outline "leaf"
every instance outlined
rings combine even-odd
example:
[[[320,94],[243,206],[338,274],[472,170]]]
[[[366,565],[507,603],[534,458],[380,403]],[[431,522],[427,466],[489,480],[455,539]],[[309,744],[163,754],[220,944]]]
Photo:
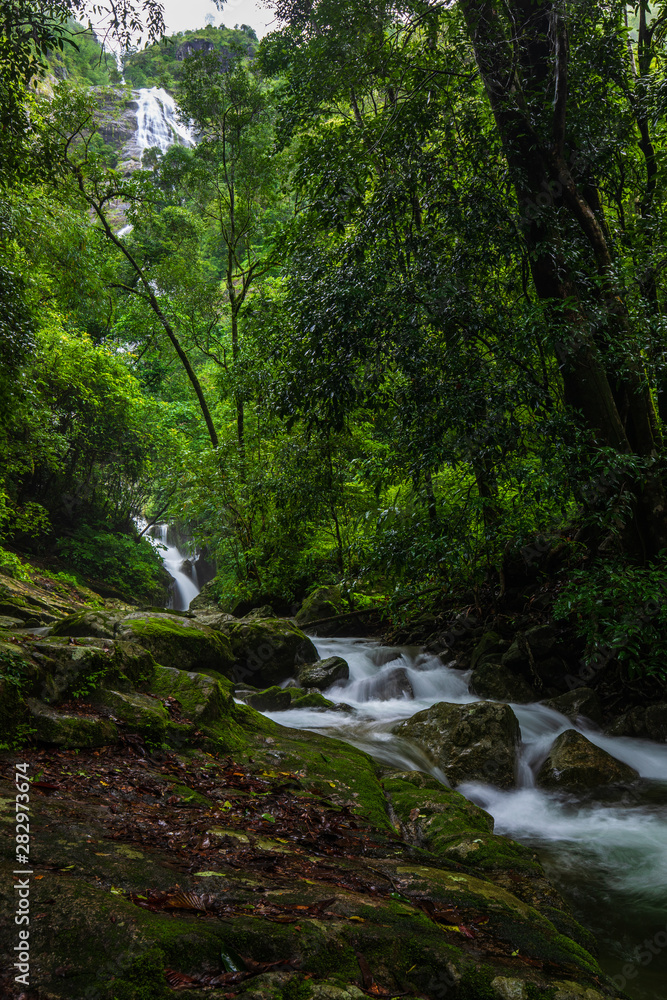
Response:
[[[269,813],[263,813],[261,818],[273,823],[275,823],[275,817],[273,816]]]
[[[223,873],[214,871],[202,871],[194,873],[194,877],[210,877],[215,876],[224,878],[225,876]]]

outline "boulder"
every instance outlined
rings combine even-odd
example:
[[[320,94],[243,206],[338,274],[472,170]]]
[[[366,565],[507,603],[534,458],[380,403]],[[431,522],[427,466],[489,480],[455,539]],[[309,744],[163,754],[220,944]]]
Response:
[[[260,712],[275,712],[284,711],[290,708],[292,704],[291,691],[274,686],[263,691],[249,694],[244,700],[252,707]]]
[[[638,772],[593,744],[577,731],[570,729],[561,734],[554,743],[537,776],[537,784],[543,788],[571,791],[591,790],[604,785],[633,782],[639,777]]]
[[[249,619],[231,621],[225,630],[229,638],[236,663],[234,670],[234,679],[238,682],[249,683],[261,689],[275,685],[295,675],[302,664],[315,662],[318,658],[313,642],[289,619]]]
[[[59,711],[36,699],[28,698],[26,702],[34,737],[37,741],[67,749],[80,748],[91,748],[110,745],[118,741],[117,727],[110,721],[90,714],[76,714]]]
[[[396,667],[366,679],[362,682],[360,693],[363,700],[388,701],[403,698],[414,699],[414,692],[405,667]]]
[[[101,709],[106,709],[113,719],[120,721],[131,733],[136,733],[153,742],[161,744],[167,740],[168,731],[174,726],[167,711],[158,699],[135,691],[129,692],[116,691],[112,689],[98,689],[91,697],[92,704]]]
[[[379,646],[371,649],[366,653],[368,657],[376,666],[382,666],[388,663],[401,658],[403,654],[403,650],[399,647],[393,647]]]
[[[74,613],[55,623],[50,631],[53,636],[73,637],[90,637],[104,639],[113,639],[117,628],[124,616],[123,612],[95,609]]]
[[[74,641],[63,637],[49,637],[31,644],[30,649],[31,658],[40,668],[42,679],[35,691],[44,703],[55,704],[69,697],[85,697],[97,688],[106,684],[122,687],[129,687],[149,681],[155,669],[155,662],[150,652],[135,643],[82,637]]]
[[[211,723],[220,719],[229,712],[230,698],[228,691],[224,690],[221,682],[204,674],[186,671],[170,667],[156,666],[154,675],[147,689],[161,699],[173,698],[178,702],[183,716],[195,724]]]
[[[300,694],[295,697],[295,692],[302,690],[300,689],[293,689],[289,692],[292,696],[292,703],[291,707],[295,709],[309,709],[317,711],[342,711],[349,712],[353,710],[348,706],[333,702],[326,698],[318,691],[312,691]]]
[[[489,660],[498,661],[508,647],[508,643],[502,639],[498,633],[492,632],[486,632],[482,637],[474,648],[471,657],[470,665],[473,670],[484,661]]]
[[[591,689],[583,687],[578,688],[554,698],[541,701],[542,704],[559,712],[575,723],[579,717],[584,717],[599,725],[602,724],[602,712],[597,694]]]
[[[484,702],[463,705],[440,702],[399,724],[394,731],[398,735],[420,744],[433,758],[454,785],[469,781],[480,781],[504,788],[513,787],[520,734],[519,724],[509,705]]]
[[[219,631],[209,627],[196,620],[176,615],[138,612],[125,616],[116,629],[117,638],[134,641],[150,651],[159,664],[188,671],[213,670],[230,677],[234,663],[234,655],[228,638]]]
[[[296,615],[296,621],[299,626],[304,627],[318,620],[335,616],[341,614],[344,610],[340,586],[322,586],[313,591],[304,601]]]
[[[520,675],[516,674],[498,662],[485,658],[474,670],[471,679],[471,687],[472,691],[482,697],[497,700],[525,704],[536,701],[538,697],[533,687]]]
[[[399,724],[394,730],[396,734],[421,745],[433,758],[455,786],[465,781],[481,781],[502,788],[513,788],[520,734],[518,721],[509,705],[501,705],[486,701],[476,702],[471,705],[454,705],[441,701]]]
[[[349,665],[342,657],[333,656],[322,660],[318,660],[308,664],[303,664],[298,671],[299,684],[303,687],[323,690],[340,680],[347,680],[349,676]]]
[[[606,732],[613,736],[628,736],[652,740],[658,742],[667,742],[667,703],[660,703],[646,707],[638,706],[623,714],[616,719],[607,727]]]

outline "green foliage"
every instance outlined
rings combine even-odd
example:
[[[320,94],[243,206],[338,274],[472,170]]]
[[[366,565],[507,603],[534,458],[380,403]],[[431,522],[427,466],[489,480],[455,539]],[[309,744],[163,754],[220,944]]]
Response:
[[[56,545],[57,557],[72,567],[93,584],[97,583],[106,588],[111,588],[136,599],[143,599],[150,603],[150,598],[157,595],[156,604],[165,593],[164,574],[159,556],[151,544],[145,539],[135,539],[128,535],[111,534],[103,529],[96,529],[90,526],[83,526],[70,537],[61,538]]]
[[[238,55],[252,58],[257,44],[257,37],[253,29],[246,26],[233,29],[208,25],[201,29],[187,31],[164,37],[158,43],[140,50],[130,50],[124,58],[123,73],[128,83],[135,88],[159,86],[171,89],[180,81],[187,58],[196,52],[213,52],[225,68]]]
[[[17,580],[29,581],[31,577],[22,560],[14,553],[0,547],[0,572]]]
[[[593,668],[602,660],[619,660],[627,669],[630,677],[649,677],[667,684],[667,565],[662,558],[658,563],[644,567],[628,565],[618,560],[609,560],[573,573],[561,592],[554,606],[554,617],[572,621],[578,633],[586,642],[586,657]]]

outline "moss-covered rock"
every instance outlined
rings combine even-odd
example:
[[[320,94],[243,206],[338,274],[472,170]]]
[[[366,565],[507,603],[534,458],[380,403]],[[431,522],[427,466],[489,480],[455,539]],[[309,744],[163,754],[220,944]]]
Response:
[[[509,705],[484,702],[463,705],[440,702],[395,727],[396,734],[416,742],[428,752],[454,785],[469,781],[480,781],[506,788],[514,786],[517,754],[520,738],[520,728],[517,720]]]
[[[153,677],[147,687],[148,691],[162,699],[173,698],[178,702],[183,716],[194,723],[200,724],[218,721],[229,714],[231,701],[230,691],[231,685],[201,673],[189,672],[170,667],[157,666]]]
[[[55,704],[71,696],[77,697],[85,696],[104,684],[112,684],[128,689],[149,681],[155,669],[155,661],[149,652],[136,643],[82,638],[75,643],[59,637],[50,637],[30,645],[30,656],[40,664],[43,676],[38,696],[46,703]]]
[[[234,660],[229,641],[226,636],[195,620],[174,615],[142,613],[138,612],[125,617],[119,624],[116,633],[119,638],[135,641],[150,651],[159,664],[189,671],[211,669],[231,677]]]
[[[289,619],[240,619],[228,624],[226,630],[236,662],[234,673],[235,680],[252,684],[259,688],[267,688],[294,676],[301,665],[318,661],[317,652],[311,640]]]
[[[607,785],[632,782],[639,777],[638,771],[619,761],[605,751],[593,744],[577,731],[570,729],[561,734],[556,740],[538,773],[537,782],[541,787],[574,791],[590,790]]]
[[[38,741],[67,749],[74,748],[87,748],[104,746],[114,743],[119,739],[116,727],[110,720],[89,714],[76,714],[59,711],[36,699],[26,699],[34,737]]]
[[[295,692],[302,689],[291,689],[290,693],[292,697],[292,707],[296,709],[310,709],[326,711],[351,711],[350,707],[341,705],[326,698],[318,691],[312,691],[295,696]]]
[[[349,679],[349,665],[342,657],[334,656],[322,660],[316,660],[315,662],[302,664],[299,668],[298,673],[299,684],[304,687],[315,688],[322,690],[327,688],[338,681]]]
[[[502,701],[514,702],[520,704],[526,704],[536,701],[538,697],[533,687],[520,675],[516,674],[500,663],[485,656],[479,664],[473,671],[471,679],[471,690],[482,697]]]
[[[316,588],[304,601],[296,615],[296,623],[302,627],[306,627],[312,622],[338,615],[344,611],[342,594],[339,586],[329,586]]]
[[[113,639],[116,634],[118,627],[124,616],[122,612],[106,609],[92,609],[74,613],[55,623],[50,631],[53,636],[78,637],[91,637],[105,639]]]
[[[292,704],[292,696],[290,691],[276,686],[274,686],[261,691],[247,695],[247,703],[260,712],[271,712],[284,711],[290,708]]]

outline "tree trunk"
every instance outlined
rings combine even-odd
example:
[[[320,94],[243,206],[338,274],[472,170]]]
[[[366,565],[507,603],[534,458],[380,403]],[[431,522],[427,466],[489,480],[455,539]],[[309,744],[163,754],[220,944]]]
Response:
[[[621,290],[615,286],[612,274],[613,257],[595,184],[583,176],[575,156],[566,157],[568,38],[561,5],[545,0],[515,0],[506,5],[512,19],[511,32],[499,13],[499,7],[487,0],[459,0],[511,174],[523,222],[523,232],[537,295],[548,304],[556,331],[555,348],[561,368],[567,405],[579,411],[598,444],[651,459],[661,453],[662,437],[646,374],[636,358],[628,357],[621,375],[608,371],[604,360],[610,331],[628,339],[629,321]],[[559,249],[568,234],[561,231],[552,208],[565,208],[570,226],[577,226],[589,246],[592,273],[599,281],[603,323],[593,328],[582,305],[585,297]],[[667,499],[661,479],[656,473],[637,497],[637,520],[645,554],[652,555],[667,546]]]

